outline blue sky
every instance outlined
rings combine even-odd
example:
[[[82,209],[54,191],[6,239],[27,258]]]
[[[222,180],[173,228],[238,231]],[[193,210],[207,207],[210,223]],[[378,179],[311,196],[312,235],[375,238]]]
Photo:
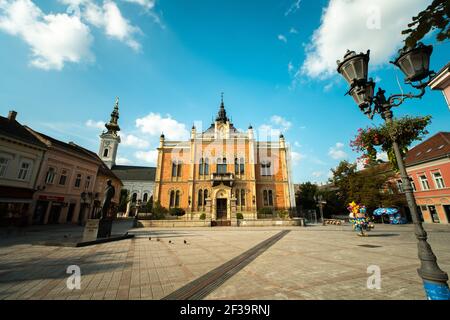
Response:
[[[208,126],[220,103],[220,93],[224,92],[226,108],[236,127],[246,129],[250,123],[256,128],[269,128],[283,131],[293,150],[294,181],[327,181],[329,170],[343,159],[353,161],[359,156],[352,152],[349,143],[358,128],[381,122],[378,117],[372,122],[360,113],[350,97],[344,96],[346,85],[335,72],[335,61],[343,56],[347,48],[360,51],[371,49],[371,75],[389,94],[400,91],[397,77],[404,91],[409,91],[399,71],[387,63],[401,45],[400,31],[412,17],[431,1],[420,0],[376,1],[362,0],[350,2],[342,0],[266,0],[262,1],[176,0],[43,0],[0,0],[0,114],[5,116],[10,109],[18,110],[18,121],[64,141],[73,141],[97,152],[101,123],[108,120],[116,96],[120,97],[120,122],[123,143],[119,147],[120,164],[154,165],[155,151],[161,130],[172,139],[184,138],[194,122],[203,121],[203,128]],[[450,114],[441,92],[429,91],[421,101],[409,101],[394,111],[395,115],[433,115],[433,122],[429,128],[430,134],[449,129]],[[431,67],[437,71],[449,60],[450,43],[436,44],[431,34],[423,42],[435,44]]]

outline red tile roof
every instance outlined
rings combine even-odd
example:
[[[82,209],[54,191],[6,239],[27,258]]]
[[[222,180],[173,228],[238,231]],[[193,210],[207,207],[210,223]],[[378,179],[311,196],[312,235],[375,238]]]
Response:
[[[405,164],[408,166],[445,157],[450,157],[450,132],[438,132],[438,133],[409,150],[406,156],[405,160]]]

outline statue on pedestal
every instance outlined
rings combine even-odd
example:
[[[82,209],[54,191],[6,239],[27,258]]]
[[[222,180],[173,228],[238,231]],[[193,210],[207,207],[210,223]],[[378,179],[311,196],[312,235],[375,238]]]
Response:
[[[109,178],[107,181],[107,185],[105,189],[105,194],[102,207],[101,214],[101,219],[106,219],[108,215],[108,211],[110,207],[111,203],[111,201],[115,195],[115,189],[113,185],[112,186],[112,182]]]

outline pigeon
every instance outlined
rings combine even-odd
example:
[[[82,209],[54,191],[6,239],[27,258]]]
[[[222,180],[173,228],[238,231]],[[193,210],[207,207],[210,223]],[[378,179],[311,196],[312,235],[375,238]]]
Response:
[[[172,243],[170,239],[169,242],[170,243]]]
[[[149,237],[149,241],[150,240],[153,238]]]
[[[188,241],[184,240],[184,244],[187,244],[187,242]]]

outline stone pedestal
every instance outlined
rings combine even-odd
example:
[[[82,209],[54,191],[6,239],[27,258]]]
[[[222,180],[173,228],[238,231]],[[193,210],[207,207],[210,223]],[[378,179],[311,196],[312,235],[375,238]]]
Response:
[[[83,236],[82,241],[84,242],[93,241],[97,239],[97,237],[99,229],[99,219],[88,219],[85,224]]]
[[[97,239],[98,238],[107,238],[111,236],[112,224],[112,220],[110,219],[101,219],[99,222]]]

